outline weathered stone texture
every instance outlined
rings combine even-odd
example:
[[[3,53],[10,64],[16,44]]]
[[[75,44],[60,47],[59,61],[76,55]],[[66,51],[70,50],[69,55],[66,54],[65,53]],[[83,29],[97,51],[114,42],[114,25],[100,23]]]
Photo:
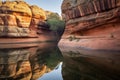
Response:
[[[0,35],[2,37],[29,37],[32,33],[33,35],[33,31],[31,30],[32,28],[30,27],[37,27],[37,25],[40,21],[44,21],[46,18],[44,11],[44,10],[36,6],[32,6],[23,1],[8,1],[4,2],[1,2],[0,7],[0,32],[1,30]],[[36,34],[35,30],[34,33],[35,34]]]
[[[109,39],[113,39],[113,44],[112,42],[111,46],[107,47],[105,47],[109,49],[110,47],[113,48],[113,47],[112,44],[114,45],[119,49],[119,45],[118,47],[116,46],[120,44],[117,44],[115,45],[116,41],[120,41],[117,39],[120,39],[119,37],[120,31],[120,0],[64,0],[61,7],[62,9],[62,15],[66,22],[66,26],[65,31],[62,38],[68,39],[68,37],[72,35],[73,36],[76,38],[81,39],[88,39],[90,45],[94,44],[94,47],[99,47],[99,45],[97,45],[97,38],[98,39],[102,38],[103,39],[103,43],[109,44]],[[96,40],[96,45],[91,41],[90,43],[89,39],[91,39]],[[86,41],[86,43],[84,42],[85,45],[89,44]],[[72,42],[69,43],[72,44]],[[79,44],[79,41],[78,42]]]
[[[62,6],[62,12],[63,14],[65,19],[67,20],[76,18],[88,15],[95,13],[99,13],[104,11],[108,11],[109,10],[117,7],[120,6],[120,1],[118,0],[64,0]]]
[[[62,6],[62,12],[63,16],[66,21],[67,26],[66,27],[65,34],[71,34],[78,33],[82,33],[83,36],[85,31],[86,32],[88,30],[95,28],[97,29],[98,27],[102,27],[102,26],[107,24],[111,24],[111,26],[117,23],[119,23],[120,9],[119,5],[120,1],[118,0],[80,0],[80,2],[76,0],[64,0]],[[108,28],[110,27],[109,25]],[[69,3],[69,7],[68,5]]]
[[[32,6],[30,6],[32,13],[32,17],[35,18],[45,20],[46,18],[45,13],[43,9],[38,7],[39,6],[34,5]]]

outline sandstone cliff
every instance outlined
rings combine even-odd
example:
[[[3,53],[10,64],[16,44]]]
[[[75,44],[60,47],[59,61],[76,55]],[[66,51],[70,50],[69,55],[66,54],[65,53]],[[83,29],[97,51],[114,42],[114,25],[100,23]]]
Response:
[[[32,36],[32,33],[34,37],[35,36],[36,32],[34,32],[34,30],[36,26],[40,21],[44,21],[46,18],[44,11],[44,10],[36,6],[32,5],[32,6],[23,1],[9,1],[5,2],[1,2],[0,7],[0,37],[28,37]]]
[[[112,49],[112,47],[119,49],[120,49],[118,45],[119,45],[120,33],[120,14],[120,1],[118,0],[64,0],[61,7],[62,9],[62,15],[66,22],[66,26],[65,31],[63,37],[64,38],[71,38],[71,34],[74,39],[78,39],[78,43],[74,43],[78,46],[82,45],[84,47],[93,48],[100,48],[105,49],[103,48],[108,48]],[[81,40],[85,40],[88,42],[86,43],[81,42]],[[76,44],[80,43],[79,44],[79,45]],[[101,39],[102,37],[102,41]]]

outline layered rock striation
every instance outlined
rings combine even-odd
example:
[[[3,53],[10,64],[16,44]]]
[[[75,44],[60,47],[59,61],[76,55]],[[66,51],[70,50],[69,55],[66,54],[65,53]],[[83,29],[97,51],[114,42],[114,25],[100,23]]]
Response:
[[[44,10],[34,5],[32,5],[32,6],[23,1],[7,1],[5,2],[1,2],[0,5],[0,37],[28,37],[32,35],[33,33],[35,36],[35,32],[33,30],[40,21],[44,21],[46,18],[44,11]]]
[[[113,49],[112,47],[114,46],[115,50],[117,47],[118,51],[120,49],[118,45],[119,45],[120,28],[120,1],[118,0],[64,0],[61,7],[62,9],[62,14],[63,18],[66,22],[66,26],[64,34],[62,38],[67,40],[68,39],[75,38],[73,39],[77,39],[78,43],[72,42],[69,43],[75,43],[75,46],[80,46],[97,49]],[[61,42],[65,42],[64,40],[62,41],[61,39]],[[85,42],[82,41],[86,40],[85,41]],[[76,44],[80,43],[79,44],[79,45]],[[105,46],[106,44],[106,48]],[[72,37],[71,36],[72,34]]]

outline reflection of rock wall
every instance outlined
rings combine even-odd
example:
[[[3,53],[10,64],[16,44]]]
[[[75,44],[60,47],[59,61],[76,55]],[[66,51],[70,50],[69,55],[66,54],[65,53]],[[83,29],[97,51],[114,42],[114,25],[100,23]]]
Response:
[[[101,45],[103,48],[101,49],[112,48],[117,47],[119,40],[120,24],[120,18],[119,20],[120,14],[120,1],[118,0],[64,0],[62,6],[62,13],[63,17],[66,21],[66,26],[65,31],[63,37],[64,38],[66,39],[66,36],[68,36],[67,39],[70,35],[74,35],[76,38],[81,39],[85,39],[89,41],[88,43],[82,44],[81,44],[83,41],[80,42],[75,44],[75,45],[79,44],[84,47],[89,46],[88,47],[89,48],[96,48],[100,49],[102,48],[97,45]],[[106,46],[107,45],[111,44],[110,46],[104,47],[104,42]],[[110,38],[111,38],[111,40],[107,39]],[[93,39],[92,40],[92,41],[89,40]],[[102,37],[102,41],[101,39]],[[93,42],[94,41],[96,42]],[[115,47],[112,47],[113,46]]]
[[[60,63],[60,58],[62,58],[58,55],[60,54],[59,49],[54,46],[49,46],[49,43],[48,45],[43,43],[44,44],[40,44],[39,47],[28,48],[18,49],[1,49],[0,52],[0,79],[13,79],[18,80],[20,79],[35,80],[37,79],[45,73],[51,71],[58,63],[59,61]],[[54,48],[54,52],[53,50]]]
[[[35,79],[39,77],[45,73],[47,68],[46,65],[41,64],[43,65],[41,65],[36,62],[31,63],[31,60],[33,60],[37,58],[38,56],[31,59],[31,57],[30,56],[34,54],[35,56],[36,52],[36,49],[33,49],[28,48],[24,49],[13,49],[9,50],[11,49],[6,49],[0,50],[0,56],[1,54],[0,59],[0,79],[22,79],[20,78],[29,80],[32,79],[30,78]],[[31,64],[35,63],[34,66],[34,67],[32,67],[33,65]],[[37,77],[34,77],[35,76]]]
[[[46,19],[46,17],[43,9],[38,8],[40,7],[35,6],[31,6],[25,2],[21,1],[8,1],[6,2],[2,2],[0,5],[0,36],[16,37],[26,37],[30,35],[30,33],[31,33],[29,28],[31,27],[29,26],[33,27],[38,23],[39,23],[40,20],[42,20],[42,21]]]
[[[115,59],[113,56],[114,59],[107,58],[101,57],[103,58],[99,57],[92,57],[95,55],[89,56],[81,55],[81,53],[75,53],[71,51],[72,52],[67,52],[63,54],[64,58],[63,69],[63,76],[64,80],[75,80],[73,79],[79,80],[83,79],[84,80],[111,80],[109,79],[114,80],[119,80],[120,72],[119,74],[120,70],[119,68],[120,64],[119,59]],[[80,56],[72,57],[77,54],[80,54]],[[68,54],[69,56],[64,55],[64,54]],[[69,53],[73,53],[72,55]],[[114,56],[114,53],[113,54]],[[73,65],[75,66],[72,66]]]
[[[27,63],[28,64],[27,69],[28,68],[31,68],[29,67],[28,66],[30,66],[30,63],[29,63],[25,62],[29,59],[29,54],[30,52],[26,49],[19,49],[13,50],[15,49],[11,50],[7,49],[2,49],[4,50],[0,50],[0,56],[1,54],[0,59],[0,71],[1,75],[0,73],[0,78],[7,78],[5,77],[9,78],[14,76],[18,74],[21,74],[21,72],[19,72],[19,69],[22,70],[25,68],[27,67],[25,67],[22,65]],[[22,63],[24,64],[18,65],[21,63]],[[27,72],[30,71],[29,69]],[[25,73],[25,72],[26,71],[22,72]],[[20,69],[21,68],[23,69]]]

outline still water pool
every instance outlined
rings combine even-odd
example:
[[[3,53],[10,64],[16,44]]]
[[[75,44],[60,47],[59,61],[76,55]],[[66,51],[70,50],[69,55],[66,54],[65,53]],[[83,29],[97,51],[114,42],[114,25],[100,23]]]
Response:
[[[120,80],[120,51],[105,51],[101,50],[97,51],[93,50],[83,49],[63,48],[65,47],[59,48],[55,45],[52,43],[42,43],[38,45],[40,46],[25,48],[8,48],[0,49],[0,80]]]

